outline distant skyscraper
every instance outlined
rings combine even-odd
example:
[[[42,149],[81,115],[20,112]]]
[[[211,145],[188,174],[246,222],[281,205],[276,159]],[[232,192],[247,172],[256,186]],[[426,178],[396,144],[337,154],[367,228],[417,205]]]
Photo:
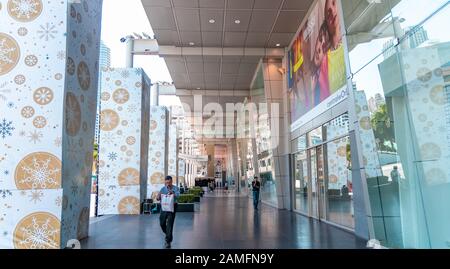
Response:
[[[426,30],[422,26],[418,27],[411,27],[406,30],[408,31],[406,31],[409,37],[408,39],[410,48],[413,49],[418,47],[422,44],[429,40],[428,34]]]
[[[405,29],[405,32],[408,37],[407,41],[402,41],[407,43],[405,45],[411,49],[414,49],[418,47],[422,44],[429,40],[428,34],[427,31],[422,27],[424,26],[421,26],[417,27],[410,27]],[[395,40],[396,39],[392,39],[383,44],[383,53],[384,59],[387,59],[396,53]]]
[[[110,68],[111,66],[111,52],[110,48],[105,45],[103,41],[101,41],[100,49],[99,64],[100,69],[99,76],[98,88],[97,105],[96,127],[95,130],[95,143],[99,144],[98,143],[99,139],[99,132],[100,118],[99,118],[101,106],[101,71],[104,68]]]
[[[369,98],[368,102],[369,110],[371,113],[375,113],[380,107],[386,103],[384,98],[383,97],[380,93],[376,93],[374,97]]]
[[[111,64],[111,52],[110,48],[105,45],[102,40],[100,48],[100,57],[99,62],[100,68],[101,68],[105,67],[110,68]]]

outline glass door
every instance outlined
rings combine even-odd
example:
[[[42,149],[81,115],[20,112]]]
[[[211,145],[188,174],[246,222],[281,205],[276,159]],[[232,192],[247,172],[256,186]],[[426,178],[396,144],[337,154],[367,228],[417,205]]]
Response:
[[[309,202],[310,216],[315,218],[319,218],[318,196],[318,182],[317,155],[316,148],[313,148],[309,150],[309,160],[310,164],[309,175],[309,190]]]
[[[294,209],[303,212],[301,213],[309,214],[308,203],[308,165],[307,152],[303,151],[295,154],[295,162],[294,167],[295,165],[294,189]]]
[[[324,162],[324,157],[323,146],[319,146],[311,149],[309,149],[309,161],[310,165],[309,176],[309,184],[310,188],[309,195],[309,204],[310,216],[319,219],[326,220],[326,188]]]
[[[323,220],[326,220],[327,215],[326,196],[326,184],[325,175],[324,154],[324,150],[323,146],[320,146],[316,148],[317,161],[317,178],[318,194],[317,198],[319,218]]]

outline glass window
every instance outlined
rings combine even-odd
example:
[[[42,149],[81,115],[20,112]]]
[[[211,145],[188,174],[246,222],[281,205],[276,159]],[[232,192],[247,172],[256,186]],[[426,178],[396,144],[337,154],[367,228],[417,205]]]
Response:
[[[350,144],[348,136],[328,143],[326,145],[327,178],[326,190],[327,214],[327,220],[350,228],[354,228],[353,199],[351,168]]]
[[[306,151],[302,151],[295,155],[295,172],[294,181],[295,179],[294,186],[294,209],[300,211],[308,215],[308,163]]]
[[[326,141],[334,140],[335,139],[349,134],[349,117],[348,113],[346,113],[341,116],[336,118],[324,125],[324,137]]]
[[[373,236],[385,246],[393,248],[449,248],[450,228],[450,212],[447,207],[450,202],[450,124],[450,33],[447,29],[450,16],[450,6],[447,1],[393,0],[379,2],[342,0],[347,26],[354,25],[348,32],[350,61],[352,67],[354,87],[355,107],[358,123],[357,130],[360,136],[361,150],[372,218]],[[355,28],[365,33],[380,33],[366,38],[356,35]]]
[[[322,131],[322,127],[318,127],[320,128],[317,128],[308,133],[308,147],[312,147],[320,144],[323,143]]]

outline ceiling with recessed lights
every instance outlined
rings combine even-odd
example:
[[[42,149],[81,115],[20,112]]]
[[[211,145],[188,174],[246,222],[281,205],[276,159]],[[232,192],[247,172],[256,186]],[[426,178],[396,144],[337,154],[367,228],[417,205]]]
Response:
[[[159,45],[195,48],[274,48],[287,47],[292,39],[309,9],[313,0],[142,0],[143,4]],[[207,56],[203,55],[191,56],[180,55],[166,58],[166,62],[177,89],[198,90],[220,90],[235,91],[249,90],[250,84],[261,56]]]

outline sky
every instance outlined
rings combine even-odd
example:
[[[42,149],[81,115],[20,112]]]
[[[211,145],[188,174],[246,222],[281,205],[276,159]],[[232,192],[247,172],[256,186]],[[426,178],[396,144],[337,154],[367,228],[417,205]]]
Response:
[[[142,31],[153,37],[153,31],[141,2],[141,0],[103,0],[103,7],[102,30],[102,39],[107,46],[111,49],[111,66],[116,68],[125,67],[125,54],[126,48],[125,44],[120,42],[121,38],[129,35],[135,32],[142,35]],[[136,56],[134,60],[134,66],[143,68],[152,80],[153,82],[160,81],[172,82],[172,80],[164,60],[157,56]]]

